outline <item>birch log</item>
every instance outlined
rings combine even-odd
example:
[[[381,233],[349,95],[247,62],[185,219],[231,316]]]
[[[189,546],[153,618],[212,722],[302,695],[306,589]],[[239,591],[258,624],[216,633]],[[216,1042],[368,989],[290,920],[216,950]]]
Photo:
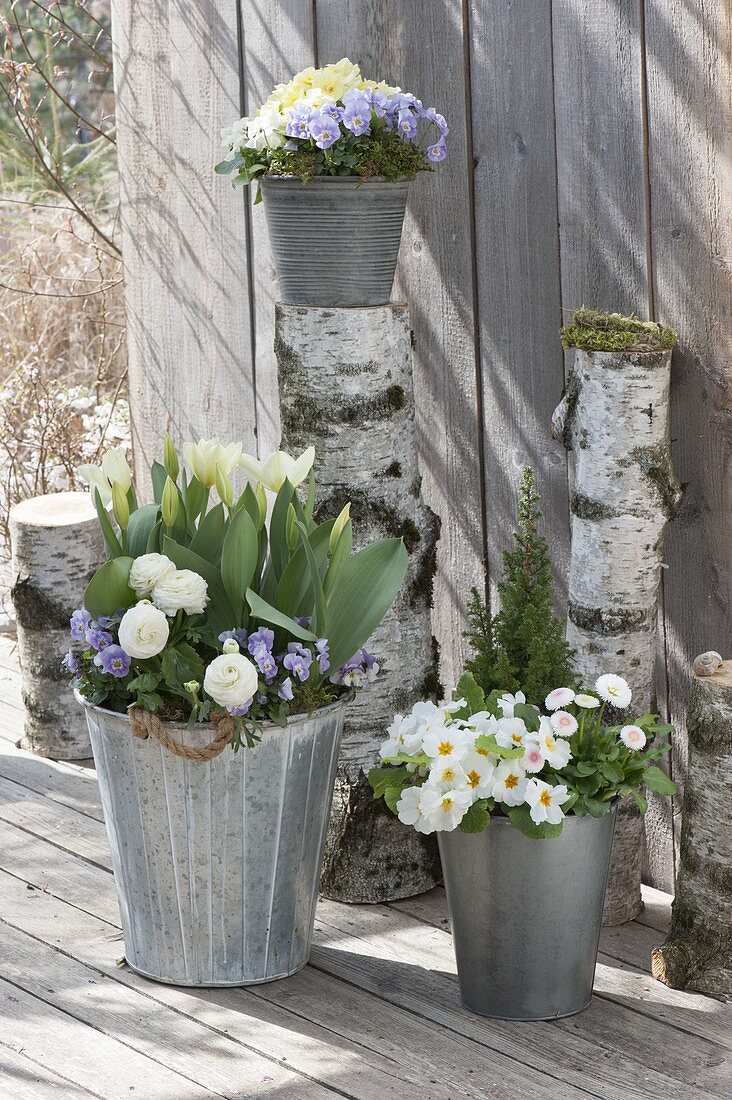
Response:
[[[378,758],[378,747],[395,712],[406,712],[416,700],[437,695],[436,646],[431,632],[430,615],[439,521],[422,501],[414,437],[414,415],[409,314],[406,306],[390,305],[361,309],[333,309],[278,305],[276,314],[275,345],[279,374],[283,446],[296,454],[309,445],[315,445],[320,516],[334,518],[349,500],[357,546],[381,537],[402,536],[409,554],[408,574],[394,605],[368,644],[380,662],[379,678],[349,708],[334,797],[321,888],[327,897],[350,902],[377,902],[416,894],[432,888],[441,876],[434,838],[425,838],[398,822],[380,802],[375,802],[366,775]]]
[[[13,579],[12,597],[16,612],[23,699],[26,710],[24,733],[20,744],[41,756],[69,760],[91,757],[91,750],[85,717],[68,686],[69,675],[60,666],[69,645],[69,619],[72,611],[81,606],[85,588],[94,571],[104,560],[105,554],[96,514],[88,493],[67,492],[36,497],[15,505],[10,514]]]
[[[589,687],[600,674],[612,671],[626,678],[633,692],[633,713],[642,714],[655,709],[654,667],[664,527],[679,505],[682,492],[671,465],[669,423],[670,352],[624,354],[578,350],[562,402],[555,411],[552,422],[554,436],[574,453],[574,490],[571,497],[571,548],[567,639],[576,650],[579,673]],[[632,801],[624,799],[619,808],[605,911],[605,923],[621,923],[636,916],[641,907],[642,832],[639,812]],[[668,839],[656,855],[667,876],[672,876],[671,830],[662,828],[670,813],[668,804],[649,796],[649,827]]]
[[[664,944],[652,953],[652,971],[655,977],[671,987],[718,994],[732,994],[732,821],[729,810],[732,767],[732,660],[727,660],[709,676],[693,675],[688,714],[689,753],[683,804],[679,870],[670,932]]]

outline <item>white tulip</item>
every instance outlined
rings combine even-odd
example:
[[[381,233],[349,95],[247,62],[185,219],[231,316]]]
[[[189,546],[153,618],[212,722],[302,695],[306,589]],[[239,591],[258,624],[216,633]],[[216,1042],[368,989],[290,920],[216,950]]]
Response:
[[[107,504],[111,501],[113,484],[118,484],[126,495],[132,483],[131,474],[127,461],[124,448],[118,447],[110,450],[104,455],[101,465],[86,464],[78,466],[77,471],[79,476],[89,483],[90,487],[98,490],[103,503]]]
[[[169,625],[165,614],[146,600],[142,600],[125,612],[119,626],[119,644],[129,656],[139,659],[148,659],[158,654],[164,649],[169,637]]]
[[[167,556],[157,553],[143,554],[134,560],[130,570],[129,579],[130,586],[134,589],[138,596],[148,596],[154,587],[166,576],[174,572],[176,568],[174,564]]]
[[[249,701],[258,689],[258,673],[253,663],[241,653],[225,653],[213,659],[206,669],[203,686],[208,695],[221,707],[238,707]]]
[[[158,581],[152,590],[151,598],[156,607],[170,616],[174,616],[180,609],[191,615],[202,613],[208,601],[208,585],[203,577],[191,570],[183,569],[167,573]]]
[[[185,461],[197,479],[208,488],[214,487],[216,476],[216,467],[219,466],[225,475],[229,475],[241,457],[242,443],[222,444],[217,438],[193,443],[189,442],[183,444],[182,451]]]
[[[277,451],[270,455],[266,461],[262,462],[250,455],[242,454],[239,460],[239,465],[251,481],[259,482],[272,492],[278,492],[287,479],[294,487],[301,483],[311,470],[315,457],[315,447],[310,447],[296,459],[284,452]]]

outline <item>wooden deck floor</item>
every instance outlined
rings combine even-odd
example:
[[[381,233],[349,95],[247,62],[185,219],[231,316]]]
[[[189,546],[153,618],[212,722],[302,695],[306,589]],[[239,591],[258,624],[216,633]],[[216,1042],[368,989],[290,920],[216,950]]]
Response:
[[[591,1096],[608,1100],[694,1100],[732,1095],[732,1007],[710,998],[668,990],[648,977],[649,952],[660,941],[669,916],[669,897],[649,890],[641,919],[604,935],[593,1004],[580,1016],[547,1024],[489,1022],[460,1007],[442,889],[409,901],[373,907],[319,903],[311,965],[291,979],[249,989],[193,990],[162,986],[139,977],[124,965],[120,920],[93,768],[45,761],[16,749],[23,713],[11,640],[0,641],[0,1096],[4,1100],[57,1100],[61,1097],[154,1100],[267,1097],[277,1100],[460,1100],[559,1100]]]

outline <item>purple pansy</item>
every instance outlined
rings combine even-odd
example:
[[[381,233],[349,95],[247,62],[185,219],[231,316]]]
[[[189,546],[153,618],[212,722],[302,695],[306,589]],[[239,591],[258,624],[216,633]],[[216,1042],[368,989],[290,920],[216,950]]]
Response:
[[[64,657],[62,661],[62,666],[70,675],[75,676],[80,671],[81,665],[78,655],[73,650],[69,649]]]
[[[438,163],[446,159],[447,154],[446,145],[444,139],[440,137],[439,141],[427,148],[427,157],[430,162],[434,163]]]
[[[291,701],[293,697],[293,690],[291,678],[287,677],[278,688],[278,696],[287,701]]]
[[[315,645],[316,655],[319,671],[323,674],[328,671],[330,665],[328,640],[323,638],[316,641]]]
[[[404,138],[411,139],[415,137],[417,129],[416,119],[413,113],[408,109],[403,109],[399,111],[397,121],[397,127],[400,133]]]
[[[351,99],[347,105],[343,115],[343,125],[356,136],[362,135],[371,129],[371,107],[367,98],[362,95]]]
[[[247,647],[251,655],[256,656],[257,652],[261,650],[270,652],[274,642],[274,631],[266,627],[261,627],[249,636]]]
[[[297,138],[306,139],[310,137],[310,124],[316,113],[312,108],[304,105],[296,105],[287,112],[287,121],[285,129],[286,135]]]
[[[430,107],[424,113],[424,118],[434,123],[440,131],[441,137],[446,137],[449,133],[449,129],[443,115],[436,111],[435,107]]]
[[[310,123],[310,135],[314,140],[317,147],[324,150],[329,148],[340,136],[340,131],[339,124],[329,115],[321,111],[314,117]]]
[[[114,640],[112,634],[107,631],[98,628],[95,623],[87,628],[85,635],[85,640],[91,647],[99,652],[104,650],[112,646]]]
[[[70,630],[72,638],[76,641],[81,642],[85,641],[86,630],[91,621],[91,614],[86,609],[82,608],[74,611],[70,619]]]
[[[339,107],[335,104],[327,104],[321,109],[323,114],[326,114],[337,122],[340,122],[344,116],[344,112],[343,108]]]
[[[227,640],[232,639],[236,641],[239,646],[245,646],[247,642],[247,631],[242,628],[234,628],[223,632],[218,635],[218,641],[222,644]]]
[[[271,652],[261,647],[253,656],[260,671],[269,685],[276,676],[278,670],[276,661]]]
[[[254,696],[244,703],[239,705],[226,708],[228,713],[233,716],[244,716],[249,710],[253,701]]]
[[[308,679],[310,672],[310,668],[312,661],[312,652],[298,643],[289,643],[288,647],[288,651],[284,658],[283,663],[284,667],[294,675],[302,682]]]
[[[362,648],[356,654],[331,676],[331,682],[349,687],[360,688],[365,680],[370,683],[374,681],[379,670],[379,666],[374,656]]]
[[[103,672],[119,678],[126,676],[130,669],[131,661],[130,657],[121,646],[114,644],[108,646],[97,653],[94,659],[95,665],[102,668]]]
[[[296,616],[295,620],[298,625],[306,629],[310,627],[311,621],[311,616]]]

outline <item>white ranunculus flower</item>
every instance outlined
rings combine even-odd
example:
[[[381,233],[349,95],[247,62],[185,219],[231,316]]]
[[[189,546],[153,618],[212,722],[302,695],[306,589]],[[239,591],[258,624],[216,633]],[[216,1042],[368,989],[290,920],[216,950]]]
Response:
[[[310,447],[296,459],[282,451],[273,452],[264,463],[250,455],[242,454],[238,463],[249,479],[260,483],[273,492],[278,492],[287,478],[294,487],[300,484],[308,474],[313,464],[315,456],[315,447]]]
[[[119,644],[129,656],[139,659],[147,659],[157,655],[165,648],[169,635],[169,625],[165,614],[146,600],[142,600],[123,614],[118,630]]]
[[[250,700],[258,689],[258,673],[253,663],[241,653],[224,653],[213,659],[206,669],[203,686],[208,695],[221,707],[236,707],[241,706]]]
[[[185,569],[168,572],[156,583],[150,596],[154,604],[167,615],[174,616],[180,609],[191,615],[202,613],[208,601],[208,585],[203,577],[191,570]]]
[[[138,596],[148,596],[157,583],[167,575],[175,571],[176,567],[172,561],[166,556],[158,553],[150,553],[142,555],[134,560],[130,570],[129,579],[130,586],[134,589]]]
[[[197,479],[208,488],[214,487],[216,476],[216,470],[217,464],[227,477],[240,459],[242,443],[222,444],[218,439],[202,440],[194,443],[187,442],[182,445],[182,452],[186,463]]]
[[[595,684],[595,690],[605,702],[619,709],[626,709],[630,704],[632,695],[630,687],[625,679],[615,674],[606,674],[599,677]]]

